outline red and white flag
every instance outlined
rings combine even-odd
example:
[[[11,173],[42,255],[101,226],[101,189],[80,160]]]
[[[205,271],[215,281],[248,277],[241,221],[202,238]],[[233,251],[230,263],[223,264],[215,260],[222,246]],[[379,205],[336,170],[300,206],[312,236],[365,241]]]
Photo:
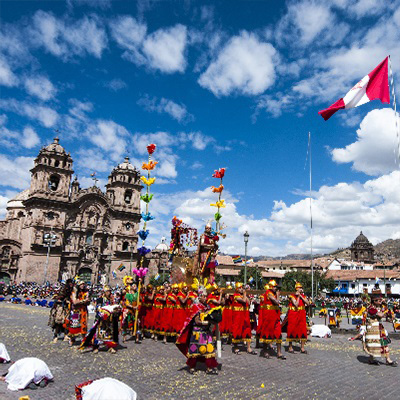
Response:
[[[354,108],[364,104],[372,100],[379,99],[383,103],[390,103],[389,85],[388,76],[388,56],[370,73],[361,80],[342,98],[337,101],[328,108],[318,112],[326,121],[336,112],[341,109],[345,109]]]

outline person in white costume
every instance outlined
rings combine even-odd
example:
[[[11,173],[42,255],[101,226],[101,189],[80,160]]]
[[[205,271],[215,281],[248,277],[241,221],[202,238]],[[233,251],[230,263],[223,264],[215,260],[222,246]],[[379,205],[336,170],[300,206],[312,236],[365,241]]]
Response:
[[[112,378],[107,377],[101,379],[95,380],[89,383],[84,383],[76,387],[76,396],[77,400],[137,400],[137,395],[135,391],[125,384],[117,380]]]
[[[7,363],[11,360],[6,348],[6,346],[2,343],[0,343],[0,363]]]
[[[24,358],[17,361],[10,367],[6,376],[1,378],[8,384],[8,389],[12,391],[22,390],[28,387],[35,389],[39,386],[42,387],[46,386],[48,381],[53,380],[53,376],[45,362],[37,358],[32,357],[30,358]]]

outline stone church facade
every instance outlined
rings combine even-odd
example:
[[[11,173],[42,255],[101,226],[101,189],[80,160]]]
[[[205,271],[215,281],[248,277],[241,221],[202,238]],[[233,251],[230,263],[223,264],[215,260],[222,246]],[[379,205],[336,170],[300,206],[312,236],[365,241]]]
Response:
[[[117,271],[119,281],[129,268],[137,265],[137,249],[140,218],[140,194],[142,187],[140,183],[140,172],[129,162],[129,158],[114,168],[109,176],[105,192],[95,186],[81,190],[77,177],[73,180],[73,161],[71,157],[59,143],[59,139],[55,138],[53,143],[41,149],[31,170],[31,181],[30,188],[25,190],[8,202],[6,218],[0,222],[0,281],[35,281],[41,283],[47,280],[52,283],[58,280],[70,278],[78,275],[93,283],[110,281],[111,272],[123,263],[127,268],[122,272]]]

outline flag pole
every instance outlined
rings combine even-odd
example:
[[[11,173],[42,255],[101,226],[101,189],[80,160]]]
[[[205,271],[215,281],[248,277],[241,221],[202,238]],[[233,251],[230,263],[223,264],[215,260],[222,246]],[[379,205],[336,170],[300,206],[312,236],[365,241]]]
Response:
[[[309,132],[308,137],[308,149],[310,158],[309,159],[309,196],[310,202],[309,206],[310,210],[310,246],[311,266],[312,288],[312,300],[314,303],[314,274],[313,251],[313,230],[312,207],[312,160],[311,137],[311,132]]]
[[[391,56],[389,54],[389,67],[391,80],[391,84],[393,103],[393,107],[395,118],[395,125],[397,140],[397,156],[395,153],[395,161],[399,166],[400,164],[400,137],[398,120],[397,111],[396,98],[394,84],[394,78],[392,70]]]

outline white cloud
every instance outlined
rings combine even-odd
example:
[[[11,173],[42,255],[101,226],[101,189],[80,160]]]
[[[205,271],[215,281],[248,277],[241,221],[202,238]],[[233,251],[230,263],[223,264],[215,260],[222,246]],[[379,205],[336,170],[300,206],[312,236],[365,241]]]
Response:
[[[400,172],[396,171],[366,182],[340,183],[333,186],[322,186],[314,193],[313,204],[314,238],[314,251],[321,253],[329,252],[340,247],[348,247],[362,229],[374,244],[397,235],[400,222]],[[231,253],[241,253],[243,249],[243,233],[247,230],[250,234],[251,255],[266,255],[279,256],[292,253],[310,253],[309,210],[309,199],[306,198],[287,206],[283,201],[276,201],[268,217],[256,218],[239,213],[237,208],[238,200],[225,190],[222,197],[226,199],[226,208],[222,209],[222,220],[226,225],[227,238],[220,241],[221,250]],[[205,222],[213,217],[214,210],[209,204],[215,201],[215,195],[207,188],[201,191],[186,191],[167,194],[156,194],[152,202],[152,211],[157,217],[157,228],[162,235],[167,235],[169,219],[171,215],[176,215],[187,223],[203,230]]]
[[[8,87],[12,87],[17,85],[18,84],[18,80],[16,76],[11,69],[5,58],[4,58],[0,56],[0,85],[3,85]]]
[[[127,86],[126,82],[121,79],[117,78],[116,78],[104,83],[105,84],[103,85],[111,90],[116,92],[122,89],[127,88]]]
[[[144,65],[151,69],[167,73],[184,72],[187,63],[185,53],[188,39],[187,28],[180,24],[166,28],[161,28],[154,32],[147,34],[147,25],[129,16],[125,16],[117,18],[110,23],[111,31],[113,37],[121,48],[126,49],[122,56],[126,59],[138,65]]]
[[[21,143],[23,147],[30,149],[36,146],[40,143],[40,138],[32,127],[28,126],[24,128],[23,133],[21,139]]]
[[[20,148],[20,146],[30,149],[34,147],[40,143],[40,139],[34,129],[29,126],[26,126],[21,133],[11,130],[6,127],[7,118],[4,114],[0,116],[0,142],[3,146],[11,148]]]
[[[172,27],[164,29],[160,29],[147,36],[143,44],[143,51],[146,55],[150,66],[165,73],[184,72],[186,65],[185,51],[187,40],[187,31],[186,27],[180,24],[178,24]]]
[[[393,109],[377,109],[369,112],[361,122],[360,127],[357,131],[357,140],[353,143],[348,145],[344,148],[336,148],[331,151],[333,160],[338,163],[352,163],[353,169],[363,172],[369,175],[378,175],[390,172],[396,169],[395,161],[397,153],[397,142],[395,128],[395,119]]]
[[[146,95],[138,100],[137,104],[141,105],[145,110],[152,112],[162,113],[166,113],[170,115],[174,119],[181,123],[185,123],[193,120],[194,119],[193,115],[188,112],[184,104],[177,104],[172,100],[164,98],[159,99],[156,97],[151,98]]]
[[[44,127],[49,128],[54,126],[58,120],[59,116],[57,112],[51,108],[46,106],[42,106],[32,103],[24,101],[20,101],[13,99],[0,99],[0,108],[29,118],[33,120],[39,121]]]
[[[91,142],[100,148],[110,153],[110,156],[113,161],[120,162],[126,151],[126,142],[125,137],[128,136],[128,131],[122,126],[110,120],[104,120],[98,119],[95,124],[89,125],[85,133]]]
[[[25,189],[29,187],[30,181],[30,174],[29,170],[33,167],[33,158],[29,157],[17,157],[13,159],[6,155],[0,153],[0,186],[10,187],[18,189]]]
[[[274,83],[275,79],[274,60],[277,55],[276,51],[272,45],[262,41],[255,34],[244,31],[239,35],[232,37],[220,52],[217,57],[208,67],[204,73],[200,76],[198,81],[201,86],[210,90],[217,96],[226,96],[234,93],[248,95],[254,95],[261,94]]]
[[[56,93],[56,89],[49,79],[43,76],[38,76],[34,77],[30,77],[26,78],[24,83],[25,87],[29,94],[37,97],[42,100],[46,101],[52,99]]]
[[[86,16],[79,20],[71,21],[66,18],[57,18],[51,13],[40,10],[33,15],[33,25],[31,29],[33,43],[38,46],[43,46],[48,52],[65,60],[69,59],[75,56],[80,56],[91,55],[97,58],[101,57],[102,53],[107,46],[107,38],[106,33],[99,20],[96,16],[86,17]]]

